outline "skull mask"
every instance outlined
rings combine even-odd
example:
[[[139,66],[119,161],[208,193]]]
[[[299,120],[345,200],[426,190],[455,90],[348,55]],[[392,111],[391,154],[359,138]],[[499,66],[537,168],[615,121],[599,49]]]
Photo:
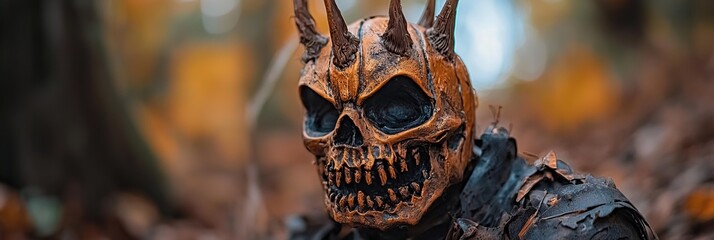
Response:
[[[449,185],[461,181],[464,170],[470,158],[477,100],[464,65],[453,51],[454,41],[453,34],[457,0],[449,0],[434,22],[434,1],[430,1],[419,24],[406,23],[399,0],[390,1],[389,17],[369,17],[347,26],[333,0],[325,0],[330,33],[330,40],[316,32],[314,22],[307,9],[306,0],[294,0],[296,24],[300,33],[300,40],[306,49],[303,59],[304,64],[299,81],[300,98],[306,109],[303,135],[305,147],[317,157],[315,162],[324,190],[324,203],[334,221],[350,225],[386,229],[403,224],[416,225],[427,210]]]

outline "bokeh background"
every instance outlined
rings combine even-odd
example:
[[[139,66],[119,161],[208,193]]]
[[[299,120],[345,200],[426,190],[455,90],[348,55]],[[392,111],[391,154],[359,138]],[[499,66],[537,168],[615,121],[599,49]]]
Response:
[[[242,239],[285,238],[286,219],[296,214],[323,215],[318,178],[301,140],[302,108],[296,90],[302,47],[297,44],[291,0],[1,0],[0,9],[0,239]],[[487,105],[503,106],[500,123],[510,127],[524,156],[531,160],[552,150],[578,170],[613,178],[620,190],[631,199],[662,239],[714,239],[714,1],[624,0],[573,1],[561,0],[464,0],[459,4],[456,28],[456,51],[464,59],[480,99],[478,130],[495,121]],[[388,0],[336,0],[348,23],[372,15],[386,15]],[[309,6],[321,32],[327,31],[323,1],[311,0]],[[426,0],[403,0],[407,20],[416,22]]]

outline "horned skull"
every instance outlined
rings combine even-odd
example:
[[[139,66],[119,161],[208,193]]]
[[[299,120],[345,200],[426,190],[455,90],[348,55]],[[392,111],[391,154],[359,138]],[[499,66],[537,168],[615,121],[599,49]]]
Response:
[[[369,17],[347,26],[333,0],[325,0],[330,33],[330,40],[316,32],[314,20],[307,9],[306,0],[294,0],[295,19],[300,35],[300,40],[306,49],[303,59],[304,64],[299,81],[300,96],[306,111],[303,136],[305,146],[316,157],[315,164],[324,189],[324,202],[329,215],[337,222],[350,225],[386,229],[399,225],[416,225],[431,204],[452,184],[461,181],[464,170],[470,158],[477,100],[464,65],[453,50],[454,42],[453,34],[457,0],[449,0],[434,22],[434,0],[429,2],[419,24],[406,23],[399,0],[390,1],[389,17]]]

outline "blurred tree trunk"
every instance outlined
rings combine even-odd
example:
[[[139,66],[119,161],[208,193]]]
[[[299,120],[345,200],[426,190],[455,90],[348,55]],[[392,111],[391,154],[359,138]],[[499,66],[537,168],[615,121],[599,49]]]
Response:
[[[157,161],[136,128],[115,90],[104,52],[98,9],[93,0],[16,0],[0,2],[0,66],[2,86],[0,90],[0,181],[19,189],[35,188],[44,193],[66,199],[77,199],[82,207],[79,221],[92,221],[106,219],[107,201],[117,192],[134,192],[145,196],[154,201],[165,215],[171,210],[167,195],[167,188]]]

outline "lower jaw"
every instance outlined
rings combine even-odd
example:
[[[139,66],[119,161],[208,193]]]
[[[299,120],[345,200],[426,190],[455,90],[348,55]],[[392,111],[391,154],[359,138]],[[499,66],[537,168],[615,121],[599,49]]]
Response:
[[[419,236],[423,233],[443,230],[441,225],[447,225],[447,231],[451,220],[451,215],[443,213],[449,212],[454,213],[458,212],[459,195],[464,186],[464,181],[454,183],[434,182],[433,179],[442,179],[448,174],[441,168],[437,167],[432,169],[431,178],[424,182],[423,195],[418,198],[414,198],[413,202],[403,202],[396,204],[396,207],[387,210],[377,211],[370,211],[360,212],[356,210],[346,210],[337,206],[328,199],[325,200],[330,217],[336,222],[352,227],[367,231],[374,231],[382,233],[386,231],[395,234],[400,237],[388,237],[394,239],[403,239],[409,237]],[[468,167],[464,173],[469,173],[472,168]],[[464,174],[464,179],[468,179],[469,174]],[[373,237],[376,238],[388,238],[386,237]]]
[[[423,210],[419,209],[424,209],[428,206],[422,206],[426,201],[417,201],[417,203],[401,203],[396,206],[393,211],[377,211],[357,212],[353,211],[347,212],[336,209],[332,209],[330,214],[332,219],[337,222],[352,227],[363,229],[375,228],[378,229],[385,230],[399,226],[407,226],[416,225],[422,217]]]
[[[435,217],[429,217],[429,221],[424,221],[427,209],[441,206],[436,206],[434,202],[444,201],[439,197],[442,191],[434,191],[436,195],[426,194],[422,197],[415,197],[412,202],[401,202],[397,204],[392,208],[388,210],[378,211],[372,210],[364,212],[359,212],[355,210],[351,211],[345,211],[339,208],[335,208],[335,205],[326,200],[330,216],[334,221],[350,227],[361,229],[377,229],[382,231],[386,231],[411,229],[416,226],[421,226],[433,225],[424,223],[433,221]],[[448,219],[448,214],[441,214]],[[441,211],[444,213],[448,211]],[[429,183],[424,184],[429,185]]]
[[[408,209],[414,214],[409,214],[397,215],[397,213],[379,213],[368,217],[360,215],[349,215],[341,212],[337,213],[331,213],[334,221],[356,228],[365,239],[396,239],[417,238],[430,239],[423,234],[428,234],[428,236],[445,236],[450,228],[452,223],[452,215],[443,213],[458,211],[459,201],[458,197],[463,188],[463,183],[458,183],[448,187],[438,196],[433,196],[433,203],[419,207],[414,205],[412,209]],[[369,219],[382,219],[379,221],[372,221]]]
[[[361,211],[342,208],[332,202],[328,199],[325,200],[330,217],[336,222],[352,227],[360,229],[378,229],[382,231],[400,229],[400,231],[407,229],[430,227],[445,219],[449,218],[449,214],[443,214],[446,210],[440,211],[441,215],[433,215],[426,217],[429,213],[428,209],[437,208],[444,209],[447,207],[442,204],[449,200],[440,196],[445,196],[442,190],[447,189],[451,189],[438,183],[428,180],[424,182],[425,187],[423,195],[418,197],[413,197],[411,202],[399,202],[392,207],[386,210],[377,210]],[[434,177],[443,175],[443,172],[436,170]],[[454,197],[450,195],[449,199],[458,199],[458,197]],[[443,218],[438,220],[435,218]]]
[[[343,212],[356,212],[364,214],[374,211],[380,211],[395,212],[398,205],[413,206],[415,202],[422,198],[425,183],[432,173],[432,163],[427,151],[428,147],[416,147],[408,150],[407,159],[397,159],[394,167],[383,160],[377,161],[371,170],[356,170],[345,169],[334,171],[331,166],[326,166],[325,172],[331,173],[324,175],[326,193],[327,197],[327,204],[336,211]],[[407,166],[398,166],[402,162]],[[334,184],[337,180],[341,184]],[[372,181],[367,181],[368,177]]]

